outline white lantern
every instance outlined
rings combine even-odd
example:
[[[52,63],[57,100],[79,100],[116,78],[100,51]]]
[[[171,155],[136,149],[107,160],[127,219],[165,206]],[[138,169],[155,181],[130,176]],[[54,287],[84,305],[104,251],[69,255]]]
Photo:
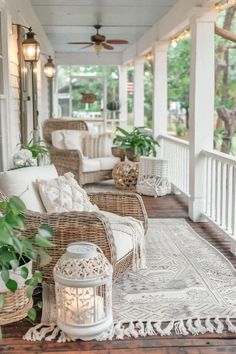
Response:
[[[89,242],[79,242],[68,245],[66,252],[58,261],[54,268],[54,274],[56,298],[57,310],[57,321],[58,327],[73,339],[89,340],[99,338],[100,335],[111,328],[113,324],[112,313],[112,267],[99,247]]]

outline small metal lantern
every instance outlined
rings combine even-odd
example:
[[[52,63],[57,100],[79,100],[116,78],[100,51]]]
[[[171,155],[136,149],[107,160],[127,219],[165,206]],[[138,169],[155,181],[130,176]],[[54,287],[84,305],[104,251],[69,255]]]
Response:
[[[66,333],[71,338],[76,339],[89,340],[99,338],[100,335],[111,328],[113,323],[112,314],[112,267],[99,247],[94,244],[87,242],[79,242],[68,245],[66,252],[58,261],[54,268],[54,274],[56,298],[57,310],[57,321],[58,327]]]

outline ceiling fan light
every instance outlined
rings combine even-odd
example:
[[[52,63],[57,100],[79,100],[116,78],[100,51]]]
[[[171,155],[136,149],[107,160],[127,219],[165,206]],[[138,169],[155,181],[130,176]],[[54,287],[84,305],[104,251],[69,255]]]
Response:
[[[103,47],[102,44],[94,44],[94,48],[97,56],[98,55],[99,55]]]

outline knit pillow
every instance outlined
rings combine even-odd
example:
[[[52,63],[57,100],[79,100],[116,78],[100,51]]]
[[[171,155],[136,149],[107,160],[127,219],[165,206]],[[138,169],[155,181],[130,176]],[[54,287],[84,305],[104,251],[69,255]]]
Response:
[[[75,179],[73,174],[69,172],[64,175],[54,179],[46,181],[47,180],[38,180],[37,182],[39,193],[46,210],[50,213],[55,212],[83,211],[99,211],[98,207],[90,202],[89,198],[85,190],[80,187]]]

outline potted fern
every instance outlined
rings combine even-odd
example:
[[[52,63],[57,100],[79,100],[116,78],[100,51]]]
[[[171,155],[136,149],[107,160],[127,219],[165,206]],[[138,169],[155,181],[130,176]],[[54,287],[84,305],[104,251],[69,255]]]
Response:
[[[0,325],[16,321],[28,316],[31,320],[35,320],[36,316],[36,312],[32,305],[32,297],[34,290],[42,280],[42,273],[36,269],[32,270],[34,264],[39,258],[40,266],[44,266],[50,262],[51,258],[44,249],[55,246],[50,240],[52,236],[52,230],[50,226],[46,225],[40,225],[35,235],[30,236],[30,230],[26,228],[24,215],[25,205],[18,197],[13,197],[6,201],[0,201],[0,208],[1,212],[0,217]]]
[[[122,128],[117,127],[116,131],[122,134],[117,134],[114,140],[118,147],[125,150],[127,158],[132,161],[139,161],[139,156],[156,156],[156,147],[159,146],[158,141],[153,138],[149,131],[143,127],[135,128],[131,133]]]

